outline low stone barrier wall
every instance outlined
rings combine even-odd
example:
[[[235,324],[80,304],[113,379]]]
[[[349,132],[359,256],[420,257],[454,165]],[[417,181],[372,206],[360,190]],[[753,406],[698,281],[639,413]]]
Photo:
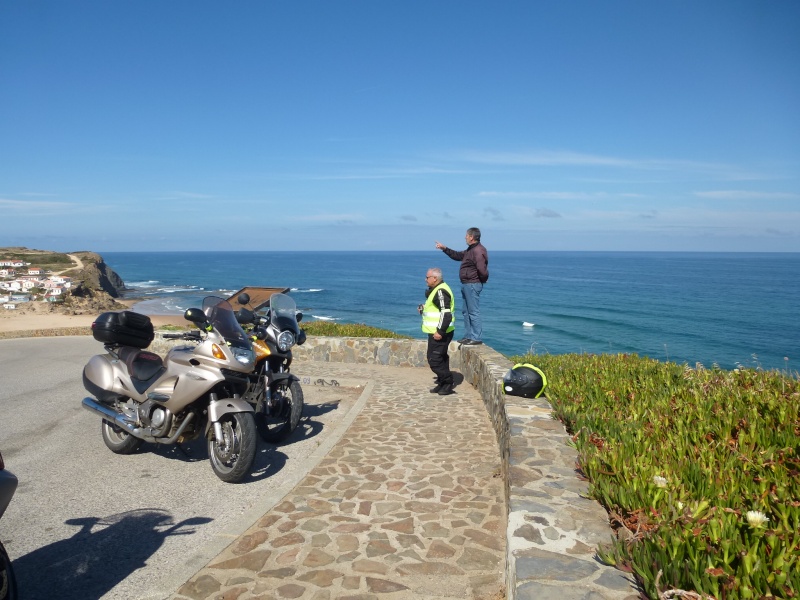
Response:
[[[552,408],[546,398],[532,400],[504,395],[502,388],[502,377],[514,365],[506,358],[486,345],[461,347],[454,342],[451,346],[451,367],[461,371],[465,381],[480,392],[496,433],[502,458],[508,512],[506,585],[508,598],[522,600],[543,598],[602,600],[635,600],[639,594],[633,578],[616,569],[602,564],[596,559],[595,547],[612,539],[606,511],[596,502],[587,497],[588,483],[580,478],[575,469],[577,454],[563,425],[552,417]],[[382,339],[313,337],[294,351],[296,359],[368,363],[427,368],[425,341]]]

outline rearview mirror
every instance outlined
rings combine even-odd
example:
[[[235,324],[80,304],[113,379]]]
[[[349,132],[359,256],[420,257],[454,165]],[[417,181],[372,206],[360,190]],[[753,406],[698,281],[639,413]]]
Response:
[[[237,301],[240,305],[245,305],[249,304],[250,300],[250,295],[245,292],[238,296]]]
[[[193,323],[198,324],[205,323],[207,320],[205,313],[201,309],[195,308],[190,308],[185,311],[184,318],[189,321]]]

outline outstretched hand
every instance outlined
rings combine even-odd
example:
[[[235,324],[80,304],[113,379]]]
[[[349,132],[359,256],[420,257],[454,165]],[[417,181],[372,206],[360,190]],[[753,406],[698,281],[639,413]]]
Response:
[[[435,247],[440,250],[446,248],[446,246],[438,241],[435,242]]]

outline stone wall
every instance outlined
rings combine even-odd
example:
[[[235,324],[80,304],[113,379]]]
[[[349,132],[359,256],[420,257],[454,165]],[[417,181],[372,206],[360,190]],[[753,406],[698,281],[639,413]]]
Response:
[[[301,346],[296,346],[293,350],[293,355],[296,360],[307,360],[329,362],[358,363],[379,364],[389,366],[427,367],[426,352],[426,341],[411,339],[360,338],[344,337],[323,337],[315,336],[310,338]],[[456,343],[450,345],[451,355],[455,358]],[[451,359],[451,367],[459,368],[455,365]]]
[[[634,600],[640,596],[632,578],[614,568],[603,565],[596,558],[595,547],[612,539],[606,511],[596,502],[588,498],[588,484],[576,471],[577,454],[563,425],[553,417],[551,407],[546,398],[532,400],[504,395],[502,387],[502,376],[514,365],[506,358],[486,345],[461,347],[454,342],[451,346],[451,366],[463,373],[464,382],[479,390],[495,430],[502,458],[508,514],[507,541],[507,598],[512,599],[557,598],[564,600],[583,598],[595,600]],[[344,362],[362,362],[395,366],[426,367],[426,341],[382,339],[313,337],[294,351],[295,359]]]

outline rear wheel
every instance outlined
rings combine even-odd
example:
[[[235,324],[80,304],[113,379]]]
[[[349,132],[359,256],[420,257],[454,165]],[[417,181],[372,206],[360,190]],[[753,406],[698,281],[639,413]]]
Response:
[[[287,438],[297,427],[302,416],[304,404],[303,392],[299,382],[295,380],[281,382],[272,387],[271,396],[274,406],[273,413],[269,415],[258,413],[254,416],[260,437],[266,442],[277,443]]]
[[[10,559],[1,542],[0,545],[0,600],[18,600],[17,586]]]
[[[257,445],[256,428],[252,413],[246,412],[244,413],[230,413],[224,416],[220,423],[222,430],[222,439],[211,438],[208,442],[209,457],[213,471],[224,482],[237,483],[250,473],[255,458]]]
[[[117,454],[130,454],[136,452],[144,441],[131,435],[116,425],[103,420],[101,427],[103,440],[107,447],[113,452]]]

